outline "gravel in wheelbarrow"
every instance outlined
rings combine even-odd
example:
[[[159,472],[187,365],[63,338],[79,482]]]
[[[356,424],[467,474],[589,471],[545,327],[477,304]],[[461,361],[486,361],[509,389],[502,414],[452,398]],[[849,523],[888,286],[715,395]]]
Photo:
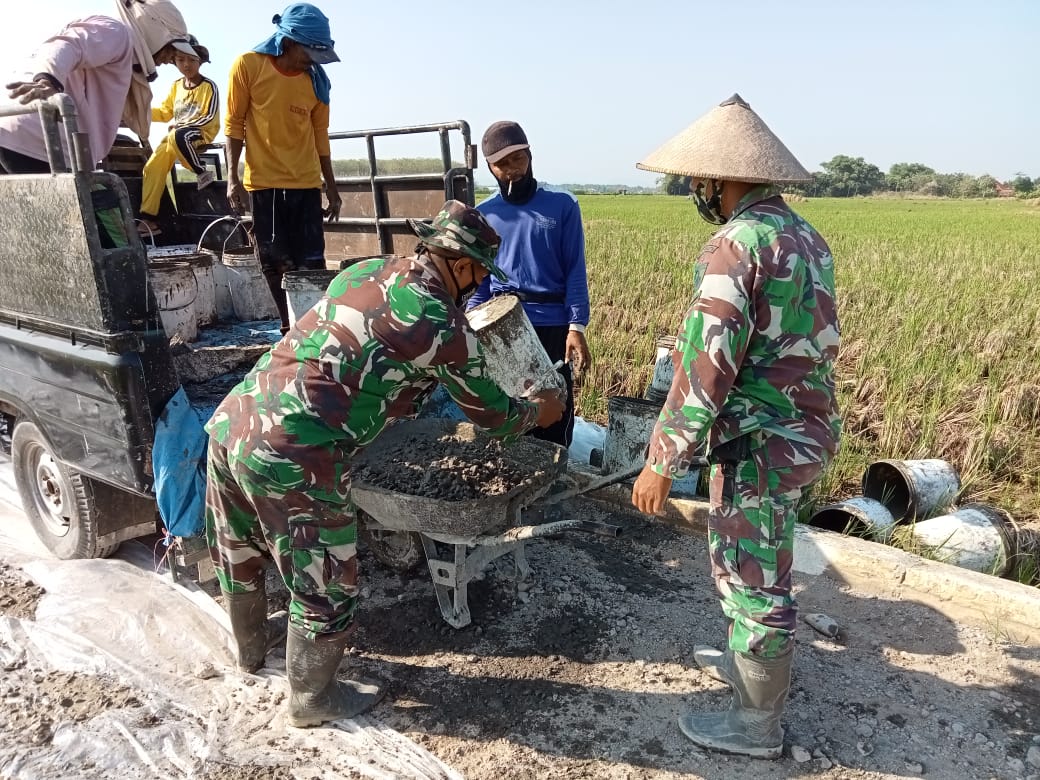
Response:
[[[388,529],[467,537],[498,533],[519,523],[520,511],[546,493],[566,467],[566,450],[558,445],[527,437],[506,444],[490,437],[474,425],[451,420],[425,419],[403,421],[388,427],[352,464],[352,494],[357,505]]]

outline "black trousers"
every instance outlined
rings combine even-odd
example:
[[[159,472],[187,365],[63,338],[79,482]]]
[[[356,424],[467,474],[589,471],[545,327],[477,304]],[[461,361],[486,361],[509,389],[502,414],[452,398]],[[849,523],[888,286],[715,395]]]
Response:
[[[263,189],[250,192],[253,221],[253,233],[256,244],[258,259],[279,311],[282,333],[287,332],[289,325],[287,298],[281,286],[284,272],[298,270],[319,270],[325,268],[324,252],[325,248],[321,194],[318,188],[302,189]]]
[[[563,417],[557,422],[547,428],[534,428],[529,434],[539,439],[553,442],[566,447],[570,446],[573,437],[574,419],[573,379],[570,365],[565,363],[559,371],[565,380],[567,394],[566,405]],[[552,363],[564,359],[569,325],[561,326],[535,326],[535,330]]]

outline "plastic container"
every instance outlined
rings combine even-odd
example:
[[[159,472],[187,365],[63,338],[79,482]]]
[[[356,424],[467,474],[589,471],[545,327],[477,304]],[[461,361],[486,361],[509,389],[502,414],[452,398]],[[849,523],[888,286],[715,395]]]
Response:
[[[542,389],[554,389],[565,392],[564,377],[555,369],[517,297],[505,295],[491,299],[467,312],[467,317],[483,347],[490,375],[507,394],[516,397]]]
[[[1001,576],[1008,573],[1017,551],[1017,529],[1011,516],[1002,509],[988,505],[976,503],[963,505],[950,513],[914,523],[912,537],[916,543],[930,550],[935,559],[960,567]]]
[[[211,271],[213,276],[214,290],[214,307],[217,320],[229,320],[234,318],[235,314],[229,283],[229,279],[227,269],[216,253],[210,250],[201,250],[201,253],[209,255],[212,259]]]
[[[896,520],[911,519],[923,520],[944,512],[953,505],[960,490],[960,479],[955,469],[949,462],[939,459],[919,460],[880,460],[868,466],[863,478],[863,495],[885,504]]]
[[[194,273],[198,289],[198,293],[195,303],[195,313],[198,326],[212,324],[217,318],[215,295],[214,258],[210,253],[198,253],[185,258]]]
[[[336,270],[304,270],[288,272],[283,275],[282,286],[286,293],[290,327],[323,298],[330,283],[340,272]]]
[[[164,330],[168,338],[172,339],[176,338],[184,342],[192,342],[197,338],[198,326],[195,310],[195,302],[198,295],[198,284],[190,263],[166,260],[149,261],[148,277],[159,311]]]
[[[661,336],[656,343],[657,348],[652,379],[645,393],[645,399],[656,402],[660,408],[667,399],[674,375],[673,353],[676,340],[674,336]]]
[[[244,322],[266,319],[278,318],[279,314],[267,282],[251,248],[227,249],[223,254],[222,260],[226,270],[230,295],[235,318]]]
[[[809,520],[809,525],[841,533],[870,539],[879,542],[886,543],[891,539],[893,530],[897,522],[885,505],[871,498],[855,497],[840,502],[824,506],[816,510]]]
[[[174,263],[183,262],[190,265],[195,276],[198,290],[194,305],[198,325],[207,325],[217,319],[213,266],[215,257],[211,252],[198,250],[195,244],[182,244],[148,248],[149,263]]]
[[[637,465],[645,461],[647,447],[661,410],[661,404],[645,399],[620,396],[613,396],[608,399],[608,422],[603,447],[601,470],[605,476]],[[677,495],[696,495],[699,478],[699,469],[692,469],[685,477],[673,481],[671,493]]]

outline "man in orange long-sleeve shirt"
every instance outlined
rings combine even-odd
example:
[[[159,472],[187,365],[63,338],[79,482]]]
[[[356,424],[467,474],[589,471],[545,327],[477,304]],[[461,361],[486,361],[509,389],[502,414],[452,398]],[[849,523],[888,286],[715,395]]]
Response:
[[[225,126],[229,155],[228,198],[232,209],[242,214],[247,208],[247,191],[259,261],[279,309],[283,334],[289,327],[286,297],[280,285],[286,271],[324,268],[323,216],[337,221],[341,202],[332,168],[329,135],[329,80],[321,65],[338,61],[327,18],[317,7],[306,3],[294,3],[273,19],[278,31],[252,51],[238,57],[231,68]],[[245,145],[245,182],[239,177],[238,164]],[[321,182],[325,184],[328,208],[322,209]]]

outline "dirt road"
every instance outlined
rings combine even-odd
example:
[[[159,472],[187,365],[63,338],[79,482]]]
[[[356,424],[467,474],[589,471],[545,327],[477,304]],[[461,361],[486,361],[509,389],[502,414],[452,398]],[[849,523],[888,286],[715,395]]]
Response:
[[[801,622],[784,757],[776,762],[757,762],[698,751],[679,732],[675,719],[685,708],[723,708],[727,699],[724,686],[699,673],[691,664],[694,644],[721,641],[725,627],[709,579],[703,539],[629,516],[608,514],[588,503],[575,510],[625,527],[618,539],[574,535],[528,546],[533,575],[528,582],[515,582],[504,565],[470,588],[473,626],[454,631],[440,619],[428,572],[401,577],[382,569],[363,553],[363,606],[355,647],[340,671],[383,679],[388,692],[373,719],[403,733],[468,778],[720,778],[757,777],[890,778],[1040,778],[1040,649],[1011,645],[998,624],[988,632],[960,626],[921,604],[894,602],[850,590],[823,577],[799,577],[798,596],[802,612],[826,612],[843,626],[841,640],[826,639]],[[25,777],[10,759],[49,741],[61,719],[79,717],[84,697],[96,706],[133,706],[133,689],[121,683],[102,686],[89,677],[16,666],[3,671],[0,698],[0,776]],[[208,780],[300,777],[291,760],[275,766],[257,754],[240,766],[201,763]],[[0,572],[0,614],[25,617],[36,594],[15,568]],[[137,728],[148,729],[174,714],[142,712]],[[72,762],[67,777],[101,777]]]

